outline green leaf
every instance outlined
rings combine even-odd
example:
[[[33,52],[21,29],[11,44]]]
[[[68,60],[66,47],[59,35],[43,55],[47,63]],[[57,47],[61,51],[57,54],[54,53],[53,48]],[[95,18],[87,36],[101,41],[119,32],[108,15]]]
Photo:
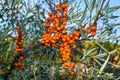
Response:
[[[81,26],[82,22],[84,21],[87,14],[87,7],[86,7],[80,20],[78,24],[78,26]]]
[[[99,65],[103,65],[95,58],[94,59]]]
[[[86,5],[86,6],[91,13],[91,8],[88,0],[84,0],[84,1]]]
[[[75,14],[71,16],[70,19],[71,20],[78,18],[83,14],[83,11],[78,11],[80,12],[74,13]]]
[[[112,19],[120,17],[120,16],[107,16],[109,17],[104,17],[100,19],[103,20]]]
[[[98,36],[98,39],[102,39],[106,36],[104,35],[107,35],[109,31],[107,30],[106,30],[99,35],[101,36]]]
[[[100,73],[103,71],[107,64],[109,60],[110,56],[111,55],[109,55],[103,64],[100,69]]]
[[[105,54],[109,54],[108,50],[104,48],[101,44],[98,43],[100,42],[96,42],[97,45],[107,53]]]
[[[100,75],[102,71],[103,71],[107,64],[109,60],[110,56],[111,55],[109,55],[103,64],[100,69]]]
[[[91,13],[95,7],[96,1],[97,0],[92,0],[91,6],[92,8],[91,9]]]

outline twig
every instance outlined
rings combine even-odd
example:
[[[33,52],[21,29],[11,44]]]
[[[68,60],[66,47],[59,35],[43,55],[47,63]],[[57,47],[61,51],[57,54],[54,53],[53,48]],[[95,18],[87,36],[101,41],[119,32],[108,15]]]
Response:
[[[94,24],[96,24],[99,18],[99,16],[101,13],[102,8],[104,4],[105,0],[103,0],[103,1],[101,5],[100,10],[98,12],[97,16],[96,16]]]
[[[22,55],[25,56],[26,56],[26,53],[30,51],[29,50],[36,48],[41,46],[41,43],[37,43],[39,44],[31,45],[30,45],[21,52],[17,54],[14,56],[14,60],[13,60],[11,65],[10,68],[6,74],[5,72],[4,80],[8,80],[9,76],[14,68],[15,68],[14,64],[19,61],[18,57]]]

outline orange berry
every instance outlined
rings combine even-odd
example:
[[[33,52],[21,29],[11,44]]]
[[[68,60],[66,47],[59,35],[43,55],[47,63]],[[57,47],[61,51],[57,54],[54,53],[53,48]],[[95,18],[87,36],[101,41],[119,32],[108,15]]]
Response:
[[[4,71],[2,70],[4,69],[0,68],[0,72]]]
[[[18,26],[16,26],[16,30],[19,30],[21,28]]]
[[[59,27],[55,28],[59,31],[62,29]]]
[[[52,44],[53,47],[57,46],[55,45],[57,44]]]
[[[74,36],[74,40],[78,40],[80,38],[78,36]]]
[[[67,8],[62,10],[65,12],[69,11],[68,10]]]
[[[60,6],[64,9],[67,8],[68,8],[68,3],[65,3]]]
[[[24,56],[19,56],[19,59],[22,60],[24,59]]]
[[[49,14],[47,15],[52,16],[52,13],[50,12],[47,13]]]
[[[60,11],[61,9],[61,7],[57,7],[56,10]]]
[[[97,27],[96,29],[96,26],[92,26],[91,29],[91,31],[96,31]]]
[[[19,63],[14,63],[14,67],[15,65],[17,68],[18,64]]]
[[[67,13],[63,13],[63,17],[66,18],[67,17]]]
[[[21,68],[17,68],[15,69],[19,71],[20,69]]]
[[[66,17],[64,17],[63,16],[62,21],[66,21]]]
[[[64,38],[62,38],[62,42],[65,42],[67,40]]]
[[[86,31],[85,27],[83,27],[80,29],[84,32],[86,32]]]
[[[70,40],[69,43],[69,44],[73,44],[74,42],[74,40]]]
[[[61,5],[62,4],[57,4],[56,7],[60,7]]]
[[[91,29],[87,29],[87,34],[90,34],[91,33]]]
[[[64,29],[64,25],[61,25],[60,28],[63,29]]]
[[[89,23],[90,28],[91,27],[95,25],[93,23]]]
[[[92,34],[93,38],[96,34],[96,32],[92,32],[91,36]]]
[[[73,62],[71,62],[71,67],[75,66],[75,63]]]
[[[60,14],[56,14],[56,18],[60,18],[62,16]]]
[[[63,21],[62,24],[65,25],[68,23],[65,21]]]
[[[75,43],[72,47],[74,50],[76,47]]]
[[[0,57],[0,63],[2,61],[2,57]]]
[[[73,71],[71,71],[70,74],[73,75],[76,73]]]
[[[73,36],[73,34],[69,34],[69,37],[72,38]]]
[[[62,34],[66,34],[66,30],[64,30],[66,29],[62,30]]]

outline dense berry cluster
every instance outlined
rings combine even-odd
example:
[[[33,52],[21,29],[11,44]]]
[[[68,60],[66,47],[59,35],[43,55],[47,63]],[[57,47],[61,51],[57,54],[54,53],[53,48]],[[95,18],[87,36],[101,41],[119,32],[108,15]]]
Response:
[[[16,29],[18,36],[17,35],[15,40],[16,46],[14,48],[17,53],[18,51],[18,53],[23,51],[23,48],[22,43],[24,40],[24,31],[23,33],[18,25],[16,28]],[[17,70],[21,70],[24,69],[25,66],[24,63],[19,62],[21,61],[25,58],[24,55],[20,55],[19,57],[18,55],[18,61],[15,62],[14,65],[15,66]]]
[[[45,20],[46,27],[46,31],[43,32],[42,40],[41,42],[47,46],[48,45],[54,46],[58,46],[60,51],[61,57],[62,55],[62,60],[65,61],[71,60],[70,59],[70,51],[71,53],[70,47],[75,48],[76,48],[76,45],[74,44],[75,40],[78,40],[80,35],[81,34],[77,31],[73,31],[71,34],[67,34],[66,31],[65,25],[67,24],[66,18],[67,20],[67,14],[68,4],[66,3],[62,4],[57,4],[56,7],[57,12],[54,14],[53,14],[49,12],[48,13],[49,17]]]
[[[23,33],[18,25],[16,28],[16,29],[18,36],[17,35],[15,40],[16,46],[14,48],[17,53],[18,51],[18,53],[23,51],[23,48],[22,43],[24,39],[24,31]]]
[[[70,64],[69,62],[67,63],[66,61],[70,61],[70,57],[71,49],[69,48],[73,47],[71,48],[76,48],[76,45],[74,44],[76,40],[78,40],[80,35],[79,31],[73,31],[72,33],[68,34],[67,34],[65,26],[66,26],[67,22],[67,16],[68,4],[66,3],[62,4],[57,4],[56,7],[56,12],[52,14],[51,12],[48,12],[48,16],[49,15],[47,19],[45,21],[46,29],[47,30],[43,32],[42,39],[41,43],[47,46],[50,45],[55,47],[56,46],[58,47],[62,58],[62,61],[66,62],[65,65],[68,64],[72,65],[74,63]],[[68,66],[69,68],[74,66]],[[73,74],[73,72],[70,73]]]

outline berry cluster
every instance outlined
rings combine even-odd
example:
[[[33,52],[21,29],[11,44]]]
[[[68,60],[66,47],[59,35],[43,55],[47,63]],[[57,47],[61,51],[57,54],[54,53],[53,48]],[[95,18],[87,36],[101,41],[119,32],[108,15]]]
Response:
[[[18,53],[23,51],[23,48],[22,43],[24,39],[24,31],[23,33],[18,25],[16,28],[16,29],[18,36],[17,35],[15,40],[16,46],[14,48],[17,53],[18,51]]]
[[[76,45],[74,44],[76,40],[78,40],[80,35],[79,31],[73,31],[72,33],[68,34],[67,34],[65,26],[67,23],[67,16],[68,4],[66,3],[62,3],[64,4],[57,4],[56,7],[56,12],[52,14],[51,12],[48,12],[48,16],[49,15],[47,19],[45,21],[46,29],[47,30],[43,32],[42,39],[41,43],[47,46],[50,45],[54,47],[57,46],[59,49],[62,59],[62,61],[66,62],[65,65],[65,67],[66,65],[68,70],[69,68],[71,74],[75,74],[73,73],[75,72],[70,70],[74,65],[74,63],[72,62],[68,62],[66,61],[70,61],[70,57],[71,49],[69,48],[73,47],[71,48],[76,48]],[[68,64],[69,66],[67,66]]]
[[[73,69],[72,69],[75,65],[75,63],[73,62],[66,62],[65,64],[64,62],[64,67],[68,69],[71,75],[74,75],[75,73]]]
[[[18,25],[16,28],[16,30],[18,35],[15,40],[16,46],[14,47],[15,51],[19,53],[23,51],[23,48],[22,43],[24,40],[24,31],[23,33]],[[18,55],[18,61],[15,62],[14,65],[15,66],[17,70],[21,70],[24,69],[25,66],[24,63],[19,62],[23,60],[24,60],[25,56],[24,58],[24,55],[20,55],[19,57]]]
[[[65,26],[67,23],[66,18],[67,20],[67,14],[68,4],[66,3],[62,4],[57,4],[56,7],[57,12],[54,14],[53,14],[49,12],[48,13],[49,17],[45,20],[46,28],[47,30],[43,32],[43,34],[41,43],[47,46],[48,45],[54,46],[58,46],[60,51],[61,57],[62,55],[62,60],[65,61],[71,60],[70,59],[70,51],[71,53],[70,47],[75,48],[76,48],[76,45],[74,44],[75,40],[78,40],[80,35],[81,34],[77,31],[73,31],[72,33],[68,34],[67,35]]]
[[[84,27],[81,28],[81,30],[85,33],[90,34],[94,37],[96,35],[96,31],[97,29],[95,25],[96,24],[90,23],[89,24],[89,28],[87,29]]]

